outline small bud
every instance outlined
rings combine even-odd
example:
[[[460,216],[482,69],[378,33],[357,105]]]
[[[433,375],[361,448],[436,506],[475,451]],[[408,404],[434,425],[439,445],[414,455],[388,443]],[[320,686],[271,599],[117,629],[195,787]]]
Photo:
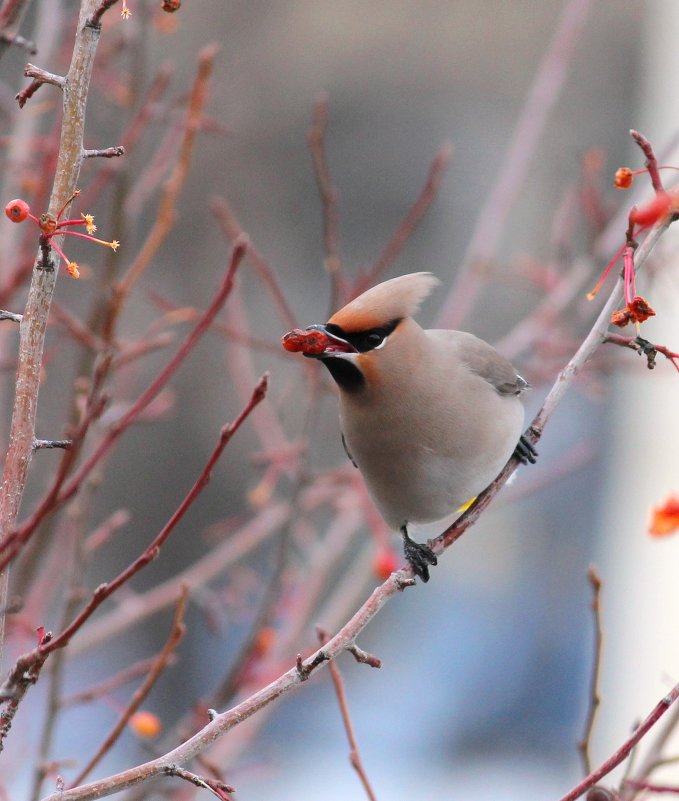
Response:
[[[27,203],[21,199],[14,199],[7,204],[5,208],[5,213],[9,220],[16,223],[22,222],[27,219],[30,212],[30,209]]]
[[[66,268],[67,272],[71,278],[76,279],[80,278],[80,273],[79,268],[77,263],[72,261],[68,263]]]
[[[621,167],[615,172],[614,184],[615,188],[622,190],[626,190],[632,185],[634,173],[627,167]]]

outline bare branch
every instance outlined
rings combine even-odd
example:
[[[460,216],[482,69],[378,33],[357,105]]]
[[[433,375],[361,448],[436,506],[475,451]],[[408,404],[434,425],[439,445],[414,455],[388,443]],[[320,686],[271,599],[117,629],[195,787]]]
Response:
[[[35,262],[27,301],[21,331],[18,359],[16,385],[8,447],[3,472],[0,499],[0,546],[5,543],[9,533],[15,526],[23,494],[35,436],[35,425],[48,314],[58,275],[49,258],[49,248],[41,247]],[[59,151],[48,212],[55,217],[75,190],[81,166],[86,103],[100,33],[85,24],[95,4],[94,0],[82,0],[72,58],[67,78],[70,91],[63,93],[63,112]],[[0,575],[0,611],[6,606],[8,572],[3,565]],[[4,636],[4,613],[0,613],[0,663]]]
[[[601,608],[600,603],[602,582],[596,568],[592,564],[588,571],[588,578],[592,591],[591,607],[594,621],[594,641],[589,703],[582,740],[577,744],[583,764],[585,776],[592,772],[592,765],[590,751],[590,744],[596,716],[600,703],[600,688],[599,690],[602,651],[603,633],[601,619]]]

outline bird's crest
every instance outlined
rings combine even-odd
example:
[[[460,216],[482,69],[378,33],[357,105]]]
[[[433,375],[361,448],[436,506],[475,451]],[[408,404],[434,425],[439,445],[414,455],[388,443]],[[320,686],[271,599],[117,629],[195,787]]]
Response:
[[[348,333],[366,331],[415,314],[426,297],[439,282],[438,278],[428,272],[420,272],[401,276],[388,280],[369,289],[346,305],[332,316],[327,322],[338,326]]]

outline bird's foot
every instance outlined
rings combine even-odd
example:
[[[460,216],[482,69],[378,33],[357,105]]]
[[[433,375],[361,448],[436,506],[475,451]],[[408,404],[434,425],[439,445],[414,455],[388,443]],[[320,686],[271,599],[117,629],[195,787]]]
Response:
[[[520,438],[513,454],[522,464],[535,464],[537,460],[538,452],[529,440],[523,435]]]
[[[407,532],[406,526],[403,526],[401,530],[403,540],[404,554],[406,559],[411,566],[415,574],[425,583],[429,581],[429,566],[433,566],[437,565],[437,558],[431,548],[424,544],[418,543],[411,539]]]

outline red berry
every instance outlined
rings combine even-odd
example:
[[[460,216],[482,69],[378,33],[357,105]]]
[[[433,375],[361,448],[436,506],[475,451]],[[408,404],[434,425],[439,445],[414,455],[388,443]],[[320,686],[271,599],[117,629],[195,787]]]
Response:
[[[398,557],[392,549],[385,548],[378,551],[373,562],[373,572],[378,579],[384,581],[398,568],[399,562]]]
[[[148,711],[143,710],[139,710],[131,716],[128,724],[134,733],[138,736],[144,738],[153,738],[159,735],[162,729],[162,724],[158,716]]]
[[[319,330],[304,331],[300,329],[294,329],[282,337],[281,342],[284,348],[291,352],[301,352],[305,354],[318,355],[324,352],[327,346],[329,340],[327,334]]]
[[[614,186],[618,189],[627,189],[632,185],[634,174],[630,168],[626,167],[621,167],[615,172]]]
[[[7,204],[5,208],[5,213],[9,220],[16,223],[23,222],[29,216],[30,209],[27,203],[21,199],[14,199]]]

